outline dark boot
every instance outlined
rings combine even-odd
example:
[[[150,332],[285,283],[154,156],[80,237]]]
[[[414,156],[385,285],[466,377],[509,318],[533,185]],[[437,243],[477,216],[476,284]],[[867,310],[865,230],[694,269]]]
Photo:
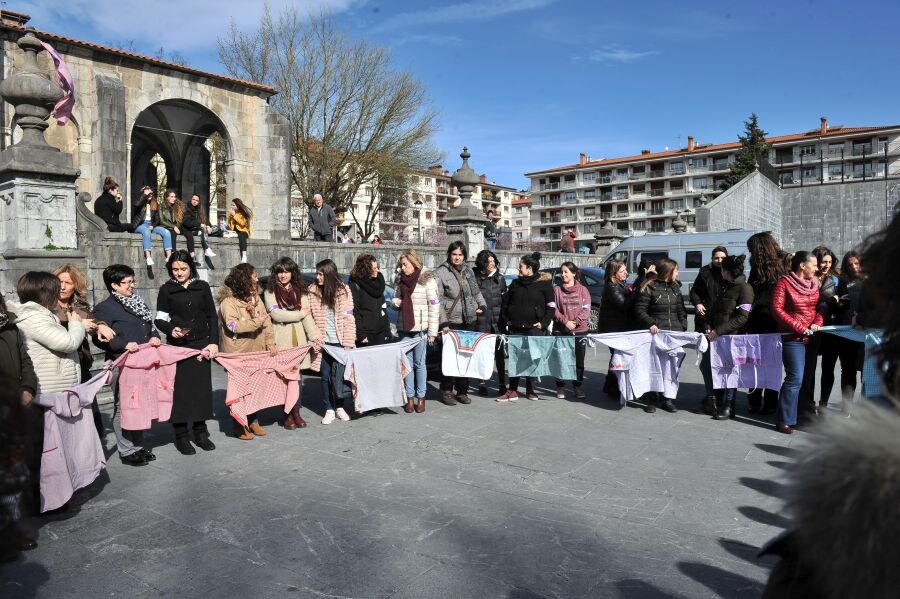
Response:
[[[286,430],[295,430],[297,427],[294,421],[292,412],[286,415],[283,426]]]
[[[732,399],[729,403],[729,415],[730,419],[735,419],[736,417],[736,399]]]
[[[199,424],[195,424],[193,432],[194,440],[196,445],[205,451],[211,451],[215,449],[215,444],[210,440],[210,436],[207,428],[205,422]]]
[[[726,420],[730,417],[729,402],[722,396],[716,396],[714,402],[714,409],[713,419],[718,420]]]
[[[656,406],[658,402],[657,396],[655,392],[652,392],[644,396],[646,403],[645,407],[642,409],[647,413],[653,413],[657,410]]]
[[[666,398],[662,398],[660,406],[663,410],[669,413],[674,413],[678,411],[672,399]]]
[[[178,451],[184,455],[193,455],[197,453],[187,436],[176,436],[175,442],[175,446]]]
[[[300,414],[301,406],[299,400],[291,410],[290,415],[296,428],[306,428],[307,424]]]
[[[415,407],[415,412],[418,413],[423,413],[425,410],[425,396],[418,398],[418,402]]]
[[[441,400],[445,405],[452,406],[456,405],[457,403],[454,391],[452,390],[446,390],[442,391],[442,396]]]
[[[717,412],[717,400],[715,396],[706,396],[703,400],[702,405],[702,409],[704,414],[711,415],[715,415]]]

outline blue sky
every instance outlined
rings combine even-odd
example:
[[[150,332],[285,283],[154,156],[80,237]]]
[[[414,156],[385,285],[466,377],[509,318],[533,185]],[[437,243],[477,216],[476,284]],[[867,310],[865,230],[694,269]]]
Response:
[[[900,56],[895,41],[900,20],[900,5],[895,2],[780,1],[734,2],[551,0],[434,1],[306,0],[297,5],[315,11],[323,7],[333,12],[339,26],[352,35],[392,48],[397,67],[409,69],[424,82],[440,115],[441,128],[434,141],[445,153],[444,167],[452,171],[460,165],[458,154],[463,144],[470,147],[472,167],[500,184],[520,188],[528,185],[523,173],[577,162],[580,151],[596,159],[683,146],[689,134],[701,143],[734,141],[749,113],[758,112],[762,126],[773,135],[815,129],[824,114],[831,123],[852,126],[900,124],[900,111],[896,106],[900,84]],[[152,54],[160,47],[179,52],[195,67],[222,73],[214,45],[233,15],[242,29],[255,27],[263,2],[240,0],[88,0],[9,2],[3,8],[31,14],[34,27],[100,43],[134,40],[136,50]],[[270,0],[274,10],[291,3],[286,0]]]

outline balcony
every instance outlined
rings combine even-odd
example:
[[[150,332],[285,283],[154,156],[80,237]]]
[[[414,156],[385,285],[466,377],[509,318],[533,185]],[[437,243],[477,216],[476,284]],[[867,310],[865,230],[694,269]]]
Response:
[[[556,224],[560,223],[562,219],[558,214],[553,216],[549,217],[539,220],[539,224],[543,225],[550,224]]]
[[[649,211],[651,215],[656,216],[665,214],[665,209],[663,208],[653,208]]]
[[[679,167],[681,168],[670,168],[668,172],[669,172],[670,176],[677,176],[684,175],[686,172],[684,167]]]
[[[617,175],[612,178],[612,182],[627,182],[630,180],[628,175]]]
[[[599,198],[600,201],[611,201],[614,199],[613,198],[612,194],[602,194]]]
[[[625,212],[616,212],[616,218],[626,218],[629,216],[629,212],[627,211],[623,211]]]
[[[665,170],[661,169],[659,170],[650,170],[649,173],[649,177],[652,178],[660,178],[665,176]]]
[[[631,180],[631,181],[644,179],[646,177],[646,173],[644,172],[636,172],[638,173],[633,173],[629,176],[629,180]]]
[[[568,180],[570,181],[565,181],[561,184],[561,188],[567,189],[568,188],[573,188],[577,185],[575,180]]]
[[[723,170],[728,170],[730,162],[728,161],[718,161],[713,165],[712,170],[720,171]]]
[[[871,144],[855,144],[852,149],[852,156],[871,155],[873,152],[873,148]]]
[[[560,188],[558,182],[556,183],[552,183],[540,184],[539,189],[541,191],[552,190],[556,190]]]
[[[611,183],[611,177],[607,176],[603,176],[605,177],[598,177],[597,179],[597,183],[602,184],[607,184]]]
[[[663,189],[651,189],[649,193],[651,197],[661,197],[665,195],[665,190]]]
[[[629,197],[629,193],[627,192],[618,192],[614,195],[615,199],[628,199]]]
[[[705,164],[703,165],[693,165],[688,168],[689,172],[704,173],[710,171],[710,166]]]
[[[560,200],[546,200],[541,202],[540,207],[545,208],[559,207],[561,204]]]
[[[811,161],[819,160],[822,155],[818,150],[813,152],[805,152],[798,154],[794,161],[795,162],[801,162],[808,163]]]

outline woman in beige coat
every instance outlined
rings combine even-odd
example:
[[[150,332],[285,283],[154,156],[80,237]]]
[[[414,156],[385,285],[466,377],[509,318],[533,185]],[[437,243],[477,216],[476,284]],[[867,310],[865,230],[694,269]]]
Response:
[[[264,295],[265,306],[271,317],[276,347],[280,349],[292,348],[319,341],[321,337],[311,312],[308,294],[304,293],[302,277],[298,266],[291,258],[282,257],[272,265],[266,291]],[[284,428],[290,430],[307,427],[307,422],[300,416],[301,402],[299,398],[294,407],[285,419]],[[300,365],[301,370],[310,368],[312,364],[311,351],[304,358]]]

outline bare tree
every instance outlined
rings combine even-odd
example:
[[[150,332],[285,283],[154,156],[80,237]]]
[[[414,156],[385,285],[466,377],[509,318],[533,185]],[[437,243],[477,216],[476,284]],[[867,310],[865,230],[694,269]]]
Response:
[[[389,51],[364,41],[353,41],[336,29],[327,14],[306,18],[293,6],[285,8],[275,17],[267,4],[257,31],[245,34],[240,31],[233,19],[228,34],[218,40],[219,58],[230,75],[271,85],[280,92],[273,99],[274,107],[288,119],[293,132],[291,172],[294,186],[308,203],[319,192],[337,213],[347,211],[361,186],[374,182],[392,186],[415,170],[439,162],[440,158],[431,141],[437,126],[436,112],[431,106],[423,85],[408,72],[394,69]],[[377,214],[384,194],[374,193],[369,196],[369,214]],[[372,232],[374,221],[363,228],[368,236]]]

